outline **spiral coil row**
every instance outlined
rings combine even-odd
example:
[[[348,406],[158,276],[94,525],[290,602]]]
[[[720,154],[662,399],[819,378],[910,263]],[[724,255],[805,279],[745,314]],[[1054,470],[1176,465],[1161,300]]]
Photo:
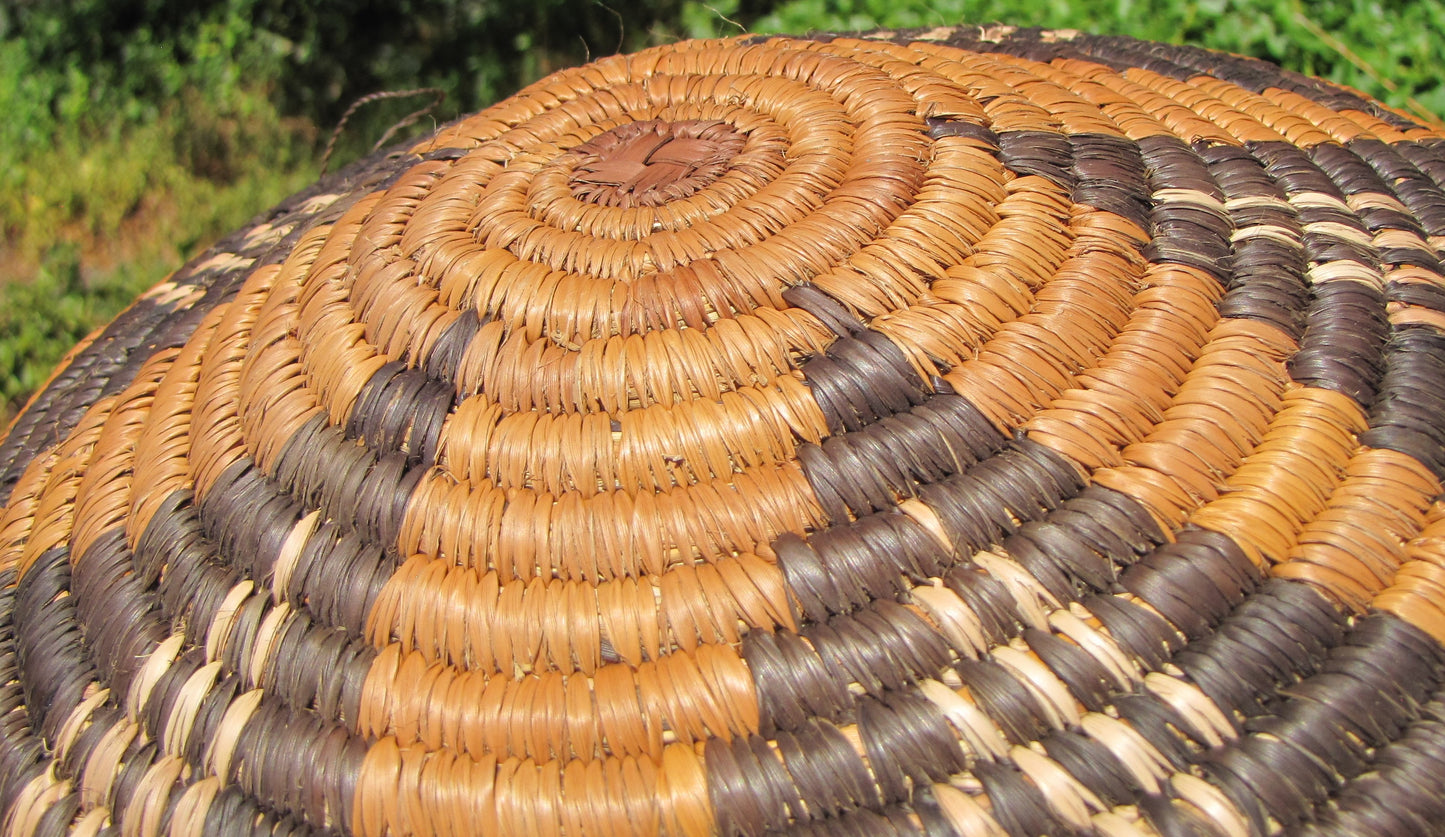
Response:
[[[1002,28],[964,28],[866,36],[686,42],[560,72],[410,148],[379,154],[297,196],[164,282],[69,357],[0,445],[0,825],[7,834],[1069,834],[1416,834],[1440,820],[1445,759],[1445,138],[1357,94],[1243,59],[1122,39]]]

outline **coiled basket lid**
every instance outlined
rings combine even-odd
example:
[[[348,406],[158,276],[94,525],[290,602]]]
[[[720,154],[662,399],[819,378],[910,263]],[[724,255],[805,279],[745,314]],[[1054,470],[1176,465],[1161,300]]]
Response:
[[[1357,94],[1242,58],[1074,33],[962,28],[838,39],[687,42],[562,72],[413,146],[370,158],[292,199],[184,268],[73,352],[0,446],[0,827],[5,834],[700,835],[1416,834],[1439,830],[1445,811],[1445,278],[1445,143],[1432,131]]]

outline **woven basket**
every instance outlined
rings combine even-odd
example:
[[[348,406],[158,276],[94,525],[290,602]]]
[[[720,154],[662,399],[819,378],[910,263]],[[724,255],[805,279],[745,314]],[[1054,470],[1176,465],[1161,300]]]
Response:
[[[0,443],[0,832],[25,834],[684,835],[1426,834],[1445,823],[1445,139],[1359,94],[1239,57],[1075,33],[963,28],[804,40],[754,38],[677,44],[558,73],[416,145],[372,157],[298,195],[170,277],[71,355]]]

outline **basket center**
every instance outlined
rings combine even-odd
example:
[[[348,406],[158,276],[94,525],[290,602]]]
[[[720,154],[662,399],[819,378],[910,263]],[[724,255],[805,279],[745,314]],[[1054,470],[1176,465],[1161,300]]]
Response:
[[[582,158],[570,179],[571,194],[580,201],[621,208],[640,206],[654,207],[689,196],[706,187],[725,172],[731,160],[744,146],[746,137],[725,122],[713,120],[648,120],[624,124],[607,131],[576,147],[573,152]]]

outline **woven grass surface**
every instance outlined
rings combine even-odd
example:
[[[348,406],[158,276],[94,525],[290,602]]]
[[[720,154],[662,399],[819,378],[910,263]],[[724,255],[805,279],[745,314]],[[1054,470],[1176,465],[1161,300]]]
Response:
[[[691,41],[563,71],[416,144],[375,155],[301,193],[182,269],[73,352],[0,443],[0,811],[9,833],[162,834],[1414,834],[1439,822],[1445,727],[1445,278],[1445,138],[1354,92],[1245,59],[1112,37],[967,26],[840,38]]]

